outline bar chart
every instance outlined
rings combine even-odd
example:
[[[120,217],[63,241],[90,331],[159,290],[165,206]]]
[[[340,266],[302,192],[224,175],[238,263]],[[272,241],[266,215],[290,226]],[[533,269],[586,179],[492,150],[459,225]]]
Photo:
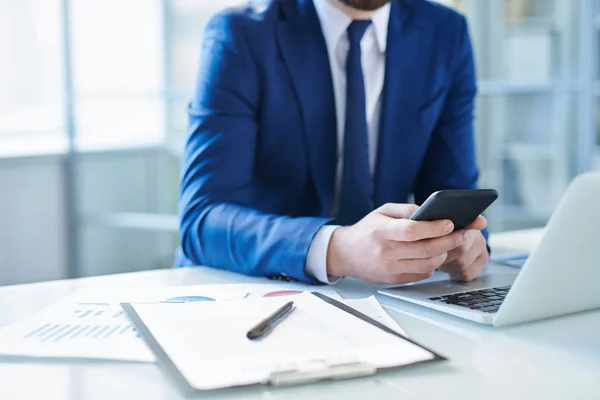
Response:
[[[74,313],[77,317],[78,318],[82,319],[90,317],[96,317],[105,315],[106,310],[101,309],[97,310],[90,309],[84,310],[86,309],[78,309],[73,311]],[[125,315],[123,310],[117,310],[117,311],[113,313],[112,317],[115,318],[119,318]]]
[[[87,325],[53,324],[44,324],[25,335],[24,338],[34,340],[41,342],[57,342],[70,340],[83,339],[89,340],[94,339],[102,340],[103,339],[108,339],[119,336],[122,338],[140,337],[137,331],[132,325]]]
[[[155,361],[155,357],[130,321],[120,304],[125,303],[195,302],[202,301],[219,301],[244,299],[248,294],[250,288],[246,285],[234,285],[230,288],[225,285],[199,285],[191,286],[143,289],[129,288],[111,288],[85,289],[47,307],[28,317],[0,329],[0,356],[37,357],[62,360],[81,359],[91,359],[129,361],[148,363]],[[265,288],[264,292],[271,291]]]
[[[32,341],[36,341],[40,343],[55,343],[68,341],[121,339],[132,340],[140,337],[135,327],[130,324],[124,312],[119,305],[104,303],[78,303],[71,309],[64,312],[72,314],[59,321],[47,322],[43,323],[26,333],[22,338]]]

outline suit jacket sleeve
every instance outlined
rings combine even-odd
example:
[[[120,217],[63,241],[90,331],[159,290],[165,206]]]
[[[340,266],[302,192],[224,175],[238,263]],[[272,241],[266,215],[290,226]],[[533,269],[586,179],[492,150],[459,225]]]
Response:
[[[261,79],[256,61],[243,31],[245,22],[230,14],[220,14],[213,18],[206,29],[195,94],[189,108],[189,132],[184,156],[179,207],[181,244],[185,256],[194,263],[257,276],[284,275],[311,283],[319,283],[305,273],[305,261],[313,237],[328,220],[319,218],[296,218],[260,211],[260,199],[253,195],[258,184],[253,177],[258,135],[258,110],[260,106]]]
[[[446,189],[469,189],[476,188],[479,174],[476,161],[473,123],[474,113],[474,100],[477,92],[473,53],[466,20],[461,16],[455,48],[450,52],[453,56],[449,87],[445,102],[433,133],[430,144],[415,186],[415,199],[418,204],[422,204],[430,194],[436,191]],[[483,232],[487,240],[487,231]]]

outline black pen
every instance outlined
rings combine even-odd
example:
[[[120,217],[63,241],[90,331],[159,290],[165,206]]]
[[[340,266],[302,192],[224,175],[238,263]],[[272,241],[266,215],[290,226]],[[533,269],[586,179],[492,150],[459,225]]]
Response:
[[[262,338],[268,335],[276,325],[288,316],[289,316],[294,309],[294,302],[290,301],[277,310],[248,331],[247,334],[247,339],[254,340]]]

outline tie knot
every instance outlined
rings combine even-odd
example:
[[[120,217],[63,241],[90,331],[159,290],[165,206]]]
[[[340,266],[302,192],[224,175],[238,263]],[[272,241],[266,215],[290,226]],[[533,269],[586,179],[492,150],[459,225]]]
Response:
[[[371,25],[371,20],[355,20],[348,26],[347,30],[349,37],[350,43],[354,45],[359,44],[367,29]]]

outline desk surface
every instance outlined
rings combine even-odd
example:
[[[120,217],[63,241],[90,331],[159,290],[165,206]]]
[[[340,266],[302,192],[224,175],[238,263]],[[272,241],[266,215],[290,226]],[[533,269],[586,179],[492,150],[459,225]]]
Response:
[[[523,398],[600,399],[600,310],[504,329],[483,326],[397,300],[377,296],[388,312],[415,340],[448,357],[449,361],[435,365],[426,365],[409,370],[384,373],[371,378],[282,389],[257,388],[232,390],[202,395],[201,398],[220,398],[319,399],[390,398],[413,399],[518,399]],[[0,362],[0,399],[117,399],[126,398],[151,400],[184,398],[155,365],[102,362],[55,363],[35,361],[31,362]],[[154,287],[216,283],[265,283],[261,280],[207,268],[165,270],[0,288],[0,326],[8,324],[68,295],[81,288],[125,286]],[[335,287],[344,298],[359,298],[375,293],[377,287],[347,278]],[[490,271],[505,267],[489,266]]]

